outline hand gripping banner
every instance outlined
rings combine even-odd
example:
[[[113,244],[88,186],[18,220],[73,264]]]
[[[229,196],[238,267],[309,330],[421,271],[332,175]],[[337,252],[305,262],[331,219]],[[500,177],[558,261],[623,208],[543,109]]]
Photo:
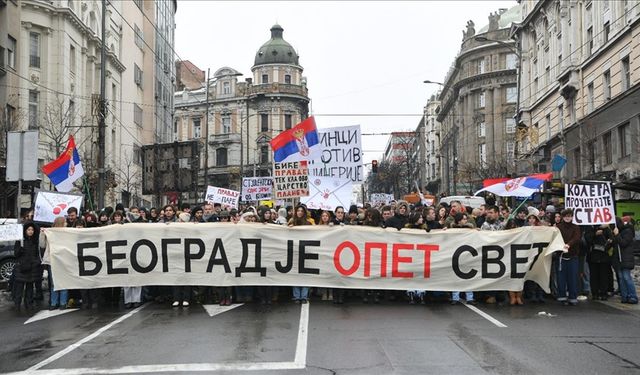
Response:
[[[81,289],[126,286],[165,285],[199,285],[222,286],[245,285],[283,285],[370,289],[418,289],[447,291],[522,290],[525,280],[533,280],[548,292],[552,253],[564,249],[561,233],[553,227],[527,227],[502,231],[482,231],[467,229],[453,229],[442,231],[400,230],[350,226],[304,226],[288,228],[271,224],[195,223],[172,223],[168,224],[131,224],[87,229],[65,228],[46,229],[55,288],[64,289]]]

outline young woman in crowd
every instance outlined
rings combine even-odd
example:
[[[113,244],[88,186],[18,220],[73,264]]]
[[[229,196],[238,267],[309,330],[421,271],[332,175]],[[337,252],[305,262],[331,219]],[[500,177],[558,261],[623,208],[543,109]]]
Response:
[[[42,277],[41,259],[39,245],[39,228],[34,223],[30,222],[23,225],[23,241],[16,241],[14,248],[14,253],[16,261],[14,268],[14,301],[16,309],[20,311],[23,301],[26,309],[30,310],[34,308],[34,294],[35,283],[39,281]]]
[[[291,227],[306,225],[312,225],[307,218],[308,216],[308,211],[303,205],[299,205],[295,208],[295,212],[293,218],[289,221],[288,226]],[[299,287],[293,286],[293,298],[296,303],[302,303],[304,304],[308,302],[309,288],[307,287]]]

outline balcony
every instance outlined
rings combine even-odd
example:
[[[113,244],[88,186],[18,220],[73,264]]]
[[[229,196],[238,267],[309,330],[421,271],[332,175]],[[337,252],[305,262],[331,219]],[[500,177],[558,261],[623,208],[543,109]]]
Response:
[[[209,144],[212,145],[219,145],[235,143],[240,143],[241,141],[241,135],[237,133],[228,133],[226,134],[217,134],[209,135]]]
[[[289,84],[280,83],[274,82],[275,83],[262,84],[258,84],[250,86],[248,92],[249,95],[256,95],[265,94],[270,95],[277,94],[292,95],[296,95],[306,97],[308,96],[308,90],[306,86]]]

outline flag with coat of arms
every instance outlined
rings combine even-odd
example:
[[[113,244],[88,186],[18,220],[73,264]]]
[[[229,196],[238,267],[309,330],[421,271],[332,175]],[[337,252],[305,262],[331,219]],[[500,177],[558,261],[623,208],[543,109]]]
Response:
[[[42,170],[55,186],[57,191],[64,192],[69,192],[73,187],[73,183],[84,175],[84,171],[80,159],[73,136],[69,136],[68,144],[64,152],[54,161],[45,165]]]

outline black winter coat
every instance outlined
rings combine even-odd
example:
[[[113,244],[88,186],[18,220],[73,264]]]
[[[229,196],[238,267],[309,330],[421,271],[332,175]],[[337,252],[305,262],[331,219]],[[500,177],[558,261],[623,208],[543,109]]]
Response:
[[[613,244],[613,233],[609,227],[604,228],[600,226],[593,227],[588,227],[585,231],[585,239],[587,247],[587,261],[591,263],[611,263],[611,258],[608,253]],[[602,230],[602,234],[596,235],[597,230]]]
[[[42,279],[42,270],[39,246],[37,239],[31,238],[25,238],[22,245],[18,240],[15,245],[15,251],[16,263],[13,271],[16,281],[27,282],[35,282]]]
[[[621,268],[626,269],[632,269],[635,267],[635,263],[633,251],[633,245],[635,234],[634,226],[630,223],[619,227],[619,233],[616,239],[619,249],[621,256]]]

